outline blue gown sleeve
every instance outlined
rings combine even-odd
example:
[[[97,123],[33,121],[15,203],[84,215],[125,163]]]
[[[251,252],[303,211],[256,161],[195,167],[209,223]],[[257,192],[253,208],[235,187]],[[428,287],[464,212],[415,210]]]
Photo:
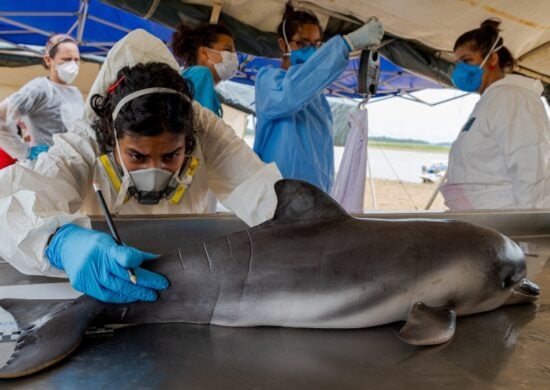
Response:
[[[206,66],[193,66],[184,70],[181,74],[184,78],[192,82],[194,90],[194,100],[198,101],[203,107],[207,108],[219,116],[221,116],[221,104],[215,90],[214,80],[211,72]]]
[[[291,66],[288,70],[269,68],[263,68],[258,73],[256,83],[256,110],[267,119],[275,119],[286,116],[302,109],[310,99],[320,92],[340,76],[345,69],[348,62],[350,49],[343,38],[339,35],[333,37],[303,64]]]

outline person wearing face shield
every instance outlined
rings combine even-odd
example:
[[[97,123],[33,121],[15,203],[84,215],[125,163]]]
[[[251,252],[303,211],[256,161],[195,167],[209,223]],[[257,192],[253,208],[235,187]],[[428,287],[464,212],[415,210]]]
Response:
[[[380,44],[384,31],[381,23],[373,19],[357,30],[345,36],[336,35],[322,45],[320,23],[315,15],[307,11],[295,11],[289,1],[282,21],[278,27],[278,45],[284,53],[280,69],[264,67],[258,72],[255,86],[256,110],[257,120],[254,150],[264,162],[276,162],[284,178],[301,179],[317,186],[328,193],[333,185],[334,169],[332,126],[332,117],[329,105],[322,91],[342,74],[345,69],[351,52],[371,46]]]
[[[464,91],[480,93],[481,97],[451,148],[446,182],[441,188],[445,203],[450,210],[485,209],[526,209],[550,207],[550,123],[541,98],[544,85],[539,81],[511,73],[515,59],[505,46],[499,31],[500,21],[490,19],[483,22],[480,27],[462,34],[454,44],[454,53],[457,63],[452,74],[452,80],[456,87]]]
[[[183,64],[181,75],[192,82],[194,89],[194,99],[217,115],[221,117],[222,113],[221,103],[214,88],[220,81],[227,80],[234,76],[238,69],[239,64],[233,37],[229,30],[220,24],[204,24],[194,28],[182,23],[178,27],[172,38],[172,47],[175,55]]]
[[[8,97],[0,103],[0,147],[11,156],[17,160],[35,160],[40,153],[48,150],[53,141],[53,134],[69,131],[74,127],[75,121],[81,117],[83,113],[84,103],[82,95],[78,88],[71,85],[78,74],[80,59],[77,43],[71,36],[63,34],[56,34],[49,38],[45,47],[43,60],[46,67],[49,71],[49,76],[35,78],[23,86],[20,90]],[[29,131],[30,141],[26,142],[18,133],[17,123],[23,121]]]
[[[116,242],[110,235],[91,229],[88,215],[100,215],[101,209],[92,187],[92,182],[101,188],[107,207],[114,215],[206,213],[206,195],[209,190],[248,225],[256,225],[272,217],[276,206],[274,183],[282,177],[274,164],[265,165],[222,120],[193,100],[190,85],[178,73],[179,65],[163,42],[143,30],[135,30],[112,47],[92,87],[82,121],[78,121],[74,131],[54,135],[55,142],[48,152],[38,159],[32,171],[16,164],[0,171],[0,256],[23,273],[66,277],[77,290],[101,300],[111,302],[154,301],[158,291],[169,286],[166,278],[139,267],[145,261],[154,261],[155,255]],[[133,268],[138,282],[131,282],[126,268]]]

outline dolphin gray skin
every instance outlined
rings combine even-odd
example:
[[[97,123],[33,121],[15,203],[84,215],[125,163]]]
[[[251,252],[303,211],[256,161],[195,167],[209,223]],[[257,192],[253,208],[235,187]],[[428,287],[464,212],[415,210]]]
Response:
[[[510,303],[534,302],[539,294],[539,287],[525,279],[526,265],[523,253],[514,242],[496,231],[460,221],[411,219],[403,220],[359,219],[351,217],[330,197],[312,185],[294,180],[284,180],[276,183],[278,205],[273,219],[253,228],[187,247],[161,257],[151,264],[151,269],[169,277],[171,287],[160,293],[156,303],[106,304],[84,295],[76,300],[46,301],[2,300],[0,304],[14,316],[22,332],[11,359],[0,371],[0,378],[19,377],[39,371],[59,361],[76,349],[90,324],[185,322],[229,326],[270,326],[324,328],[361,328],[401,321],[407,321],[398,335],[405,341],[415,345],[432,345],[446,342],[454,336],[457,316],[485,312]]]

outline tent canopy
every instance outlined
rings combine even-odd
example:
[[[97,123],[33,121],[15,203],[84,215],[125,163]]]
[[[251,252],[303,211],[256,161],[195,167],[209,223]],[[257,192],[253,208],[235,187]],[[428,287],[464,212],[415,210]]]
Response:
[[[148,15],[149,10],[131,7],[131,11],[145,11],[140,16],[103,4],[97,0],[69,0],[61,2],[52,0],[25,0],[16,2],[0,2],[0,39],[13,44],[42,47],[51,33],[64,32],[70,34],[78,40],[84,59],[89,59],[91,54],[103,56],[114,43],[129,31],[135,28],[144,28],[166,42],[170,41],[173,30],[141,17]],[[280,66],[280,59],[265,57],[273,52],[274,36],[267,35],[265,42],[259,41],[262,50],[256,50],[257,41],[250,39],[255,35],[247,35],[246,40],[251,42],[249,46],[241,44],[242,28],[247,27],[238,22],[237,44],[240,50],[246,52],[257,52],[264,57],[242,54],[240,71],[234,81],[253,85],[258,69],[263,66]],[[427,88],[439,88],[439,84],[411,73],[383,59],[381,66],[381,73],[379,95],[395,95],[405,92],[412,92]],[[341,77],[327,89],[327,94],[333,96],[360,97],[356,93],[358,61],[356,57],[350,61],[347,69]],[[0,47],[0,63],[10,66],[17,64],[26,65],[41,62],[41,55],[9,51]],[[192,8],[185,8],[175,13],[176,17],[169,26],[174,27],[182,20],[187,20],[197,24],[203,20]],[[132,7],[138,7],[146,2],[129,2]],[[156,5],[165,6],[169,3],[160,1]],[[79,85],[83,91],[88,90],[87,85]],[[6,90],[18,89],[12,84]],[[176,2],[173,6],[186,4]],[[157,21],[166,23],[165,19]]]
[[[308,9],[316,13],[324,27],[326,37],[352,31],[374,14],[385,26],[387,44],[381,48],[382,54],[392,62],[411,71],[450,86],[449,77],[453,59],[452,48],[457,37],[464,32],[477,27],[487,18],[499,18],[502,22],[502,35],[505,44],[518,59],[515,72],[540,79],[545,83],[547,99],[550,95],[550,0],[531,0],[524,2],[513,0],[478,0],[474,1],[456,0],[400,0],[396,1],[380,0],[348,0],[344,1],[324,0],[306,1],[296,0],[292,2],[296,8]],[[235,33],[238,51],[268,57],[280,56],[274,33],[281,20],[286,0],[146,0],[129,2],[125,0],[100,0],[105,3],[114,5],[174,28],[181,21],[192,23],[206,22],[219,13],[219,20],[225,24]]]
[[[66,33],[74,37],[78,42],[81,53],[88,54],[105,55],[113,44],[134,29],[141,28],[147,30],[165,41],[169,41],[172,33],[171,29],[140,17],[96,1],[66,0],[62,1],[52,0],[16,0],[18,1],[0,1],[0,39],[8,42],[25,45],[44,46],[49,36],[55,33]]]
[[[377,96],[399,95],[404,92],[412,92],[428,88],[440,88],[439,84],[426,78],[415,75],[393,64],[381,56],[380,73]],[[357,93],[357,77],[359,65],[359,57],[352,57],[349,62],[346,69],[341,76],[326,89],[325,94],[329,96],[337,97],[362,98]],[[240,54],[240,69],[236,76],[232,78],[232,81],[249,85],[254,85],[257,72],[263,67],[280,67],[281,60],[279,59],[253,56],[253,55]]]

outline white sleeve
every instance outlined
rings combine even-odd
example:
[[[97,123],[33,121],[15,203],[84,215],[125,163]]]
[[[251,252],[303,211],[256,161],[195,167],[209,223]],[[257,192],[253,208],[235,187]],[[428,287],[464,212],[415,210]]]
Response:
[[[500,98],[494,102],[499,105],[495,109],[495,125],[499,127],[497,144],[501,146],[501,152],[505,160],[507,175],[511,180],[516,204],[518,209],[549,207],[549,204],[544,204],[550,182],[550,166],[548,162],[550,158],[550,123],[542,102],[531,94],[517,92],[516,94],[501,94]]]
[[[17,127],[13,121],[13,112],[10,116],[9,112],[11,111],[9,105],[9,98],[7,98],[0,103],[0,147],[13,158],[18,160],[22,160],[26,158],[28,154],[28,146],[21,137],[17,134]]]
[[[209,110],[201,107],[198,103],[194,102],[195,122],[199,140],[208,174],[208,183],[209,187],[226,207],[230,209],[241,219],[251,227],[273,217],[277,202],[274,187],[275,182],[283,178],[275,164],[265,165],[243,140],[236,135],[234,130]]]
[[[93,139],[81,132],[76,131],[72,133],[56,134],[54,138],[54,144],[48,152],[39,155],[33,171],[19,164],[15,164],[0,171],[0,256],[21,272],[27,274],[39,274],[53,276],[64,276],[63,272],[51,266],[43,253],[50,235],[59,227],[67,223],[74,223],[87,227],[91,225],[88,217],[77,213],[90,186],[95,162],[96,145]]]
[[[78,213],[86,194],[91,188],[96,156],[99,152],[94,133],[86,123],[92,123],[96,117],[88,102],[95,93],[103,94],[106,88],[115,81],[118,70],[124,66],[131,66],[141,62],[158,61],[165,62],[177,70],[179,65],[164,43],[157,38],[143,30],[138,29],[131,32],[124,38],[117,42],[109,52],[88,95],[88,99],[83,118],[85,122],[77,121],[74,132],[54,134],[54,144],[47,153],[40,154],[34,168],[34,172],[16,164],[0,171],[0,256],[10,263],[21,272],[31,274],[62,275],[60,271],[50,266],[48,259],[43,254],[48,238],[60,226],[67,223],[74,223],[84,226],[91,226],[88,218]]]

